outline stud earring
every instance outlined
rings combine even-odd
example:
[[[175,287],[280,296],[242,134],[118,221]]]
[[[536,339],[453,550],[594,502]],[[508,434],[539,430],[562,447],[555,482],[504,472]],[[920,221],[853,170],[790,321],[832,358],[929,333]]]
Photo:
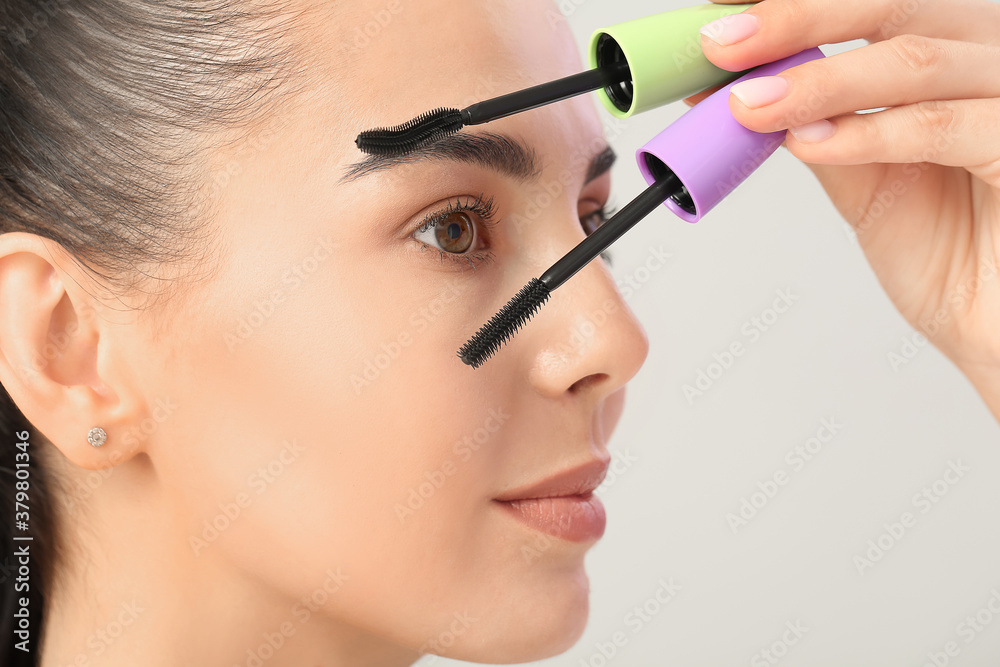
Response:
[[[102,446],[107,441],[107,435],[103,428],[95,427],[88,432],[87,438],[90,444],[96,447]]]

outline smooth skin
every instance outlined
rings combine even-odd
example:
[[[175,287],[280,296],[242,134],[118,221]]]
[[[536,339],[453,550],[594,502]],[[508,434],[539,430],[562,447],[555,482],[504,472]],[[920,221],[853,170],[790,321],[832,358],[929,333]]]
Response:
[[[504,133],[534,153],[536,176],[516,178],[470,161],[416,161],[342,183],[347,168],[366,157],[354,145],[358,131],[404,121],[437,106],[457,106],[578,72],[583,67],[576,42],[553,4],[536,0],[422,0],[415,2],[300,0],[310,19],[290,34],[308,53],[306,85],[237,145],[207,151],[205,178],[219,216],[212,221],[211,278],[187,284],[149,310],[132,310],[100,289],[53,242],[21,232],[0,235],[0,379],[29,419],[55,446],[45,464],[60,477],[58,534],[66,547],[53,588],[41,666],[404,666],[429,653],[486,663],[522,662],[556,655],[573,645],[587,625],[589,586],[584,558],[597,539],[575,542],[542,533],[514,518],[492,499],[581,464],[610,461],[607,444],[623,409],[625,386],[647,358],[649,342],[601,259],[583,268],[505,348],[479,370],[462,364],[455,351],[511,297],[586,237],[591,217],[609,199],[610,171],[587,181],[588,165],[607,145],[596,100],[587,95],[469,130],[464,134]],[[428,215],[466,205],[482,194],[497,207],[491,224],[469,211],[463,233],[477,234],[467,249],[418,228]],[[96,424],[109,433],[106,445],[92,448],[85,435]],[[494,255],[472,268],[472,252]]]
[[[1000,6],[984,0],[766,0],[742,13],[756,17],[756,27],[744,18],[707,27],[700,41],[706,57],[721,68],[736,72],[818,46],[864,38],[868,45],[786,70],[781,79],[729,96],[733,117],[749,129],[762,132],[790,129],[785,146],[814,172],[839,211],[857,232],[859,243],[885,291],[906,320],[956,364],[975,386],[996,418],[1000,420],[1000,122]],[[861,115],[852,112],[883,107],[887,110]],[[688,99],[690,104],[704,98],[705,93]]]

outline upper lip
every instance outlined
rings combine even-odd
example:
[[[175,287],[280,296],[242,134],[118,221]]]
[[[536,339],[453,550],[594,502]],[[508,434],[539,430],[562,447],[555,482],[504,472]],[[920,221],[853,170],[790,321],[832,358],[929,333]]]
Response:
[[[542,480],[508,492],[494,499],[502,501],[575,495],[586,495],[598,487],[605,477],[611,459],[593,459],[581,465],[561,471]]]

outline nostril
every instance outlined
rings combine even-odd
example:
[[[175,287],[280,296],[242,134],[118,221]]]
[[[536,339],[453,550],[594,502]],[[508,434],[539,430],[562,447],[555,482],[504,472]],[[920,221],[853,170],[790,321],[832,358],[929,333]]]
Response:
[[[594,384],[601,382],[609,377],[606,373],[595,373],[586,376],[575,382],[568,390],[571,393],[578,393],[584,390]]]

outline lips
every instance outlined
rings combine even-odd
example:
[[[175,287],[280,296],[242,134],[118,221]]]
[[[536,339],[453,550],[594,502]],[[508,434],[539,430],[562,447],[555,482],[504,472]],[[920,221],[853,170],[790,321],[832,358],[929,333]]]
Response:
[[[575,542],[595,541],[602,536],[606,526],[606,517],[603,505],[593,492],[605,478],[610,460],[600,459],[563,471],[538,482],[506,493],[494,499],[503,510],[523,524],[552,536]]]
[[[587,495],[599,486],[606,476],[610,459],[596,459],[576,467],[568,469],[537,482],[505,493],[494,499],[503,502],[526,499],[549,498],[560,496]]]

